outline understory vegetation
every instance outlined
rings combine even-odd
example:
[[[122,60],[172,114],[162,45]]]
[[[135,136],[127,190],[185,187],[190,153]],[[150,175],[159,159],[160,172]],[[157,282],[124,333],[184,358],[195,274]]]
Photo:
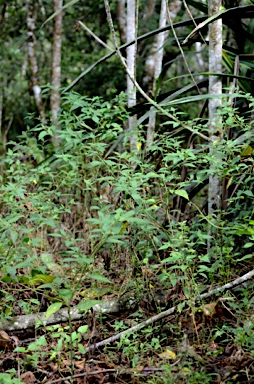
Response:
[[[224,96],[222,108],[218,112],[223,134],[223,139],[212,144],[217,147],[214,155],[200,134],[207,135],[207,120],[203,118],[185,121],[185,115],[171,107],[170,114],[175,117],[174,123],[161,113],[159,117],[160,131],[149,148],[145,148],[144,127],[136,127],[137,146],[134,152],[129,151],[129,138],[134,132],[124,128],[129,115],[125,95],[121,94],[110,102],[97,97],[90,98],[71,92],[63,100],[58,130],[52,126],[39,125],[23,132],[18,141],[9,142],[1,163],[1,211],[0,224],[1,302],[0,336],[1,356],[0,383],[52,383],[56,382],[77,383],[251,383],[254,378],[254,362],[253,281],[249,280],[212,294],[208,299],[199,300],[201,295],[224,285],[252,271],[254,238],[253,195],[253,121],[232,107],[231,98]],[[207,212],[207,193],[208,179],[211,174],[219,175],[223,191],[220,210],[210,217]],[[128,329],[171,307],[176,307],[170,315],[134,331]],[[50,319],[66,307],[67,321],[50,323]],[[97,343],[123,331],[128,331],[116,340],[97,347]],[[55,135],[60,139],[60,146],[52,153],[51,140]],[[28,315],[34,319],[34,327],[21,328]],[[245,96],[249,110],[253,109],[254,99],[249,95]],[[74,307],[81,315],[75,321],[72,316]],[[45,322],[40,321],[37,315],[45,311]]]

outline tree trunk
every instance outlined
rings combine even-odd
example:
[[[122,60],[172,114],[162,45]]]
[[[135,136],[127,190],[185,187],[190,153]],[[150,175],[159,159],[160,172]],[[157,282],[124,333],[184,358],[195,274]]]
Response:
[[[136,0],[127,0],[127,18],[126,33],[126,37],[127,43],[136,39],[136,24],[137,26],[136,17],[137,17],[136,12]],[[136,78],[136,54],[137,44],[135,43],[127,48],[127,65],[131,78],[134,79]],[[135,129],[136,115],[130,117],[128,121],[128,126],[130,129],[130,151],[137,151],[137,140],[135,132],[136,128]],[[128,75],[127,78],[127,85],[128,103],[128,107],[133,107],[136,103],[136,89],[132,81]]]
[[[165,41],[168,35],[168,31],[157,34],[155,42],[152,46],[151,52],[146,61],[147,71],[147,75],[146,80],[149,81],[149,79],[153,78],[153,94],[155,94],[156,90],[157,83],[162,70],[162,67]],[[154,133],[156,121],[156,113],[154,108],[150,108],[152,113],[149,118],[147,133],[146,147],[148,148],[153,142]],[[159,28],[163,28],[166,24],[167,16],[167,0],[161,0],[161,6]],[[181,8],[181,1],[177,0],[172,0],[169,5],[169,11],[171,15],[172,20],[176,17]]]
[[[153,52],[152,53],[153,58],[150,62],[153,66],[154,77],[153,82],[153,94],[155,94],[157,82],[161,72],[162,68],[163,57],[164,51],[164,44],[166,39],[168,35],[168,31],[157,34],[155,44],[152,45]],[[155,111],[150,115],[149,119],[147,131],[146,147],[148,148],[153,142],[155,126],[156,122],[156,115]],[[161,3],[160,19],[159,24],[159,28],[163,28],[166,24],[167,16],[167,4],[166,0],[162,0]],[[155,109],[151,108],[151,112]]]
[[[218,97],[209,100],[209,135],[211,139],[210,152],[212,158],[211,163],[211,169],[212,173],[209,177],[208,202],[208,214],[212,216],[220,207],[221,197],[221,179],[216,171],[219,158],[216,152],[216,144],[222,137],[221,119],[217,116],[217,111],[221,104],[222,84],[220,79],[214,76],[209,76],[209,94],[218,95]],[[209,25],[209,72],[222,73],[222,19],[218,19]],[[208,8],[209,17],[216,14],[221,11],[221,0],[209,0]],[[212,234],[212,228],[209,233]],[[208,244],[208,248],[210,248],[210,244]]]
[[[120,35],[121,43],[124,44],[126,43],[126,17],[127,19],[125,4],[126,6],[126,0],[117,0],[117,11],[116,9],[117,20],[119,33]]]
[[[60,107],[60,98],[61,76],[61,52],[62,30],[62,11],[55,16],[54,21],[53,48],[52,46],[52,67],[51,84],[53,88],[51,92],[51,97],[50,101],[51,107],[52,121],[53,125],[57,126],[58,120],[58,114]],[[62,0],[54,0],[54,12],[59,11],[62,7]],[[58,143],[58,139],[57,135],[52,138],[52,140],[56,146]]]
[[[38,110],[42,122],[45,126],[47,123],[44,107],[41,96],[41,89],[39,85],[38,64],[37,65],[36,48],[35,26],[37,15],[37,10],[33,0],[26,0],[26,19],[27,23],[28,45],[28,57],[31,74],[31,80],[34,97],[36,106]]]

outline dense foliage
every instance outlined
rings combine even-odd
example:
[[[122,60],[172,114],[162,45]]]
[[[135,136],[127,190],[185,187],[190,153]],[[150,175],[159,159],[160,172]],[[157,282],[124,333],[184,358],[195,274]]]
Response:
[[[239,284],[223,286],[237,278],[253,271],[254,224],[253,213],[253,98],[251,57],[244,57],[240,62],[237,73],[233,73],[234,62],[239,53],[248,53],[253,41],[251,36],[253,11],[248,2],[243,2],[240,15],[249,17],[241,30],[243,40],[239,49],[233,23],[224,15],[225,31],[224,62],[226,73],[220,74],[225,80],[221,108],[217,110],[218,128],[222,133],[221,138],[211,143],[206,102],[215,96],[207,94],[207,68],[194,70],[201,56],[205,67],[208,55],[206,45],[197,51],[196,36],[183,47],[187,56],[178,55],[178,45],[192,30],[191,24],[182,25],[189,17],[183,3],[174,20],[179,42],[171,32],[165,45],[164,67],[154,89],[148,80],[145,58],[152,43],[152,36],[140,38],[137,60],[137,79],[152,98],[152,104],[139,93],[137,106],[128,107],[125,89],[126,75],[116,54],[106,61],[107,49],[84,33],[77,21],[81,20],[102,40],[114,50],[103,4],[77,1],[66,7],[63,28],[61,107],[56,125],[50,121],[50,61],[53,35],[51,2],[33,2],[38,7],[36,39],[42,96],[48,123],[41,122],[32,91],[30,70],[26,58],[26,11],[19,0],[1,4],[1,34],[4,39],[1,80],[2,135],[0,189],[1,198],[0,213],[0,301],[1,305],[0,326],[1,383],[59,382],[61,378],[70,382],[86,382],[189,383],[240,383],[253,381],[253,282],[249,278]],[[141,2],[138,36],[156,29],[160,12],[159,2],[154,2],[154,10],[149,17],[148,8]],[[129,332],[101,347],[97,343],[171,307],[175,307],[169,316]],[[208,194],[209,176],[217,175],[221,184],[220,207],[210,216],[208,210]],[[206,15],[206,2],[186,1],[195,18]],[[147,120],[156,109],[157,116],[153,142],[147,145]],[[112,2],[111,6],[119,43],[124,43],[116,22],[117,2]],[[187,57],[189,71],[197,77],[197,84],[190,83],[191,76],[183,65]],[[51,318],[66,309],[67,317],[50,323]],[[128,120],[136,114],[135,126],[128,128]],[[238,80],[233,88],[228,79],[234,74]],[[135,132],[135,149],[130,150],[130,141]],[[44,322],[39,320],[38,313],[45,313]],[[210,290],[212,298],[201,300]],[[86,70],[86,74],[78,81],[76,77]],[[226,3],[226,10],[237,5]],[[118,308],[110,313],[110,305]],[[98,305],[106,309],[98,312]],[[81,316],[73,317],[76,310]],[[92,67],[101,58],[101,63]]]

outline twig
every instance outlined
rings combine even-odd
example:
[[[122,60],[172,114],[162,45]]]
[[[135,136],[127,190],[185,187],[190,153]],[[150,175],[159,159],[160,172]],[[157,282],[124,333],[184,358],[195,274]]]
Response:
[[[59,383],[66,380],[70,379],[79,378],[87,376],[95,375],[103,373],[111,373],[119,371],[116,369],[103,369],[105,370],[100,370],[88,372],[80,373],[82,374],[73,375],[65,377],[51,381],[46,382],[46,384],[52,384]]]
[[[79,25],[85,30],[98,42],[106,48],[110,50],[112,53],[113,49],[105,43],[96,35],[82,22],[80,21],[78,21]]]
[[[71,376],[63,377],[62,378],[47,382],[44,384],[53,384],[61,382],[65,380],[95,375],[99,374],[112,373],[124,373],[133,372],[133,370],[131,369],[105,369],[103,370],[99,370],[87,372]],[[160,372],[166,370],[163,368],[144,367],[142,370],[141,374],[137,376],[146,376],[153,373],[154,372]]]
[[[86,348],[86,352],[89,352],[95,349],[120,339],[124,335],[128,333],[136,331],[157,321],[161,319],[174,313],[178,306],[175,306],[163,312],[150,318],[149,319],[113,336]],[[241,277],[240,277],[235,280],[220,287],[218,287],[206,293],[202,294],[194,299],[194,301],[198,301],[209,297],[213,295],[226,289],[228,289],[240,284],[250,279],[254,276],[254,269]],[[183,301],[182,308],[188,303]]]

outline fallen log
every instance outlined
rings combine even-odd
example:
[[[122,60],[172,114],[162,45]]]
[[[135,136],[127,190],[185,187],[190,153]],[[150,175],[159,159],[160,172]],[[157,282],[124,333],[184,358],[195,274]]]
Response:
[[[13,331],[22,330],[35,327],[38,322],[44,325],[50,325],[69,321],[69,319],[73,321],[82,319],[86,320],[87,316],[86,313],[82,313],[78,307],[74,307],[70,308],[63,308],[53,314],[46,320],[46,312],[42,312],[35,314],[23,315],[0,321],[0,330],[9,331]],[[142,297],[134,297],[130,294],[123,300],[119,299],[113,300],[106,300],[101,303],[94,306],[92,308],[95,313],[106,313],[106,314],[119,312],[124,309],[134,309]],[[141,323],[118,334],[110,338],[100,342],[87,348],[87,351],[97,348],[109,342],[112,342],[118,339],[126,333],[136,331],[175,312],[176,307],[173,307],[156,315]],[[199,301],[205,299],[226,289],[230,289],[250,279],[254,276],[254,269],[246,274],[236,279],[235,280],[220,287],[215,288],[192,299],[195,301]],[[158,300],[158,304],[162,305],[163,301],[160,295]],[[182,306],[186,305],[188,301],[180,303]]]

